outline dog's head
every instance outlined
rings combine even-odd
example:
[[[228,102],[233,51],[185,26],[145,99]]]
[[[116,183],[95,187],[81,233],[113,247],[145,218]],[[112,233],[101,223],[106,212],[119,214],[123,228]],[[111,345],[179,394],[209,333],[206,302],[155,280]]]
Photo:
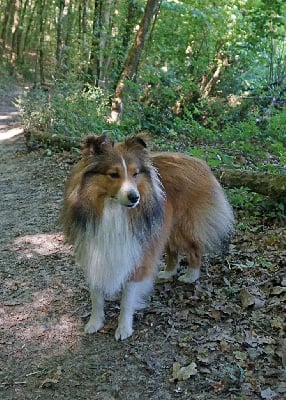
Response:
[[[151,164],[149,159],[148,142],[148,137],[144,134],[141,134],[127,138],[124,142],[115,143],[105,136],[88,136],[84,144],[83,153],[83,158],[85,166],[83,173],[83,179],[86,189],[92,193],[103,197],[107,200],[124,206],[130,208],[134,208],[139,204],[142,197],[151,178]]]

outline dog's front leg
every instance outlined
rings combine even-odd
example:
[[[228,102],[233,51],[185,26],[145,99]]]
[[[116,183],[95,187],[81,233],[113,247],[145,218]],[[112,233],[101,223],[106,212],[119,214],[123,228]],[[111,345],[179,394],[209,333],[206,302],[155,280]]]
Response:
[[[90,292],[91,299],[92,305],[92,309],[90,318],[88,322],[85,327],[85,332],[89,334],[95,333],[96,332],[100,330],[104,325],[104,295],[102,291],[98,289],[92,289],[91,287]]]
[[[132,281],[128,282],[123,290],[122,295],[120,306],[120,313],[119,317],[118,326],[116,330],[115,335],[116,340],[123,340],[131,336],[133,332],[133,316],[135,311],[144,307],[144,297],[146,297],[152,288],[153,284],[153,280],[149,277],[141,281],[137,282]]]

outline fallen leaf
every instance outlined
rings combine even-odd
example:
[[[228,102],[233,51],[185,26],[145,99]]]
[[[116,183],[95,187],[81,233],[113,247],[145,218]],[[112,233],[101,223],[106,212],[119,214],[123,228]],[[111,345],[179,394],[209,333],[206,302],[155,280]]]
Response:
[[[233,353],[236,359],[240,361],[245,361],[247,358],[248,357],[246,352],[236,351],[233,352]]]
[[[225,390],[225,386],[223,382],[219,381],[218,382],[214,382],[210,383],[210,385],[216,394],[220,394],[221,393]]]
[[[51,387],[59,382],[59,380],[51,378],[48,378],[46,379],[42,382],[41,383],[39,386],[40,389],[47,388]]]
[[[179,347],[188,347],[192,341],[193,340],[192,336],[186,336],[186,337],[179,339],[179,344],[178,342]]]
[[[277,287],[273,287],[271,291],[271,294],[275,295],[279,295],[286,292],[286,287],[282,286],[275,286]]]
[[[254,305],[255,301],[254,297],[247,289],[243,288],[242,290],[241,288],[240,297],[241,303],[243,308],[245,309],[253,305]]]
[[[221,312],[220,310],[216,310],[214,309],[210,311],[209,316],[212,318],[217,322],[221,320]]]
[[[223,352],[227,352],[229,350],[230,346],[226,341],[222,340],[221,342],[220,340],[219,347],[220,345],[220,350]]]
[[[286,365],[286,338],[282,338],[278,343],[278,347],[276,351],[276,354],[281,358],[282,364],[285,369]]]
[[[276,389],[279,394],[286,394],[286,382],[281,382],[277,387]]]
[[[256,288],[252,288],[252,290],[251,291],[244,288],[242,288],[240,294],[240,298],[242,306],[245,309],[253,305],[253,309],[258,309],[263,307],[265,303],[266,302],[262,299],[262,295],[260,291]]]
[[[205,364],[208,364],[210,362],[209,357],[209,353],[208,349],[204,348],[206,349],[203,349],[199,350],[197,356],[196,355],[197,360]]]
[[[265,305],[265,301],[262,299],[258,297],[255,297],[255,301],[254,308],[255,310],[261,308]]]
[[[267,400],[272,400],[276,395],[276,394],[269,386],[268,388],[261,391],[260,394],[261,398]]]
[[[178,381],[183,381],[189,379],[191,375],[192,376],[196,375],[198,373],[197,368],[197,366],[195,362],[193,362],[187,366],[183,367],[181,367],[180,363],[176,362],[173,365],[173,370],[171,382]]]
[[[44,389],[42,388],[47,388],[51,387],[56,384],[59,383],[60,377],[61,379],[62,371],[62,367],[60,366],[58,366],[56,371],[53,373],[52,377],[44,379],[41,383],[40,382],[39,388]]]
[[[274,318],[271,322],[271,325],[272,327],[281,331],[281,335],[283,334],[284,330],[285,324],[284,320],[280,317],[278,317]]]
[[[253,331],[245,331],[245,337],[244,342],[248,344],[249,346],[253,347],[257,347],[257,335],[252,332]]]

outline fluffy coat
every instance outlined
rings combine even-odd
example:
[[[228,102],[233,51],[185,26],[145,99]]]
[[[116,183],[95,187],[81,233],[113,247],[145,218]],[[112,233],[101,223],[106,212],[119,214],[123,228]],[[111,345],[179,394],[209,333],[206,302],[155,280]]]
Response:
[[[104,136],[91,136],[86,139],[82,158],[75,167],[67,183],[62,216],[63,227],[67,238],[74,246],[78,262],[84,267],[90,288],[92,305],[91,317],[85,328],[86,333],[94,333],[104,326],[104,298],[122,291],[119,320],[115,335],[116,339],[125,339],[133,333],[133,315],[135,310],[142,307],[144,298],[151,291],[157,272],[156,266],[165,247],[167,255],[167,269],[159,274],[159,278],[168,278],[176,273],[179,252],[187,253],[190,269],[179,279],[185,282],[192,282],[198,278],[201,264],[201,258],[204,252],[219,248],[228,239],[233,227],[233,215],[232,210],[220,185],[207,165],[199,159],[176,153],[166,153],[150,154],[148,147],[148,139],[142,134],[127,138],[124,142],[115,143]]]

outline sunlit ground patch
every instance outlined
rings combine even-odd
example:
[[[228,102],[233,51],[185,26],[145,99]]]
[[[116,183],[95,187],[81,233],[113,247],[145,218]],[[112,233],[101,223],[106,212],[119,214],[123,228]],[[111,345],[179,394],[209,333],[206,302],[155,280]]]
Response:
[[[21,257],[31,258],[37,255],[49,255],[54,254],[59,252],[66,253],[70,251],[70,246],[66,244],[63,235],[60,233],[47,233],[43,234],[28,235],[21,236],[14,240],[13,249],[14,250],[20,253]]]

